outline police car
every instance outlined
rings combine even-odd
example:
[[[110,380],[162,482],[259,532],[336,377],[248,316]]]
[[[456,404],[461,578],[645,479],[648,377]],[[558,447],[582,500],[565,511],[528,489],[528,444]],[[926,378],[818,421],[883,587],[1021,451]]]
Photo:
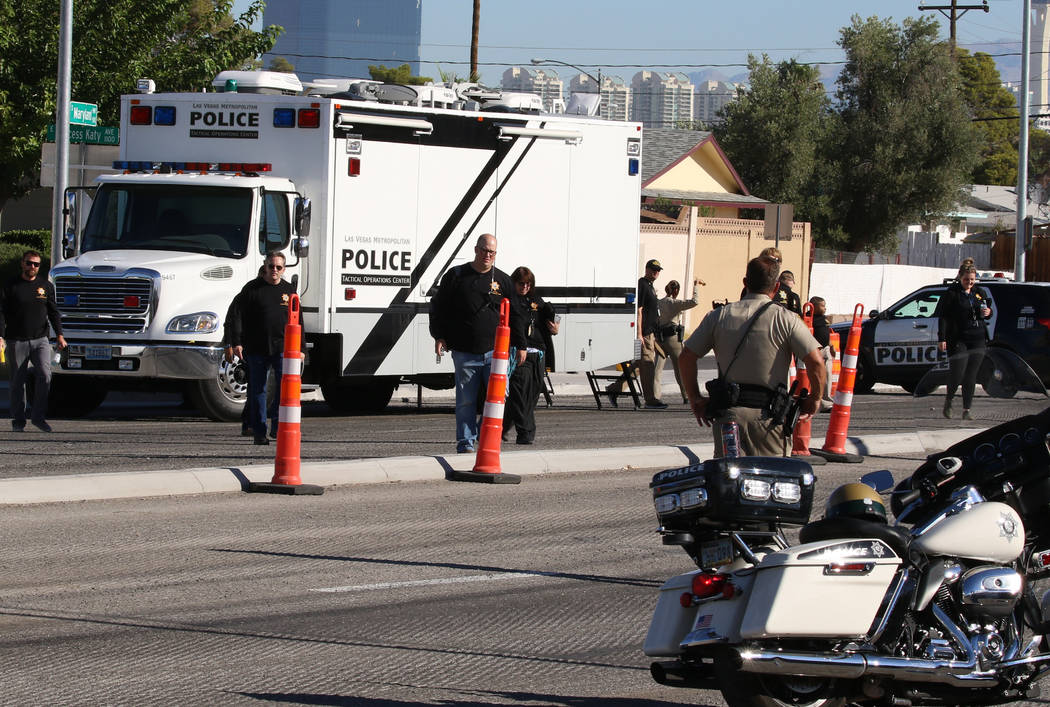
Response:
[[[863,321],[854,393],[869,393],[876,383],[896,384],[913,393],[922,376],[934,365],[946,365],[947,355],[938,350],[938,321],[934,314],[939,299],[947,290],[949,282],[922,287],[882,311],[872,310],[867,321]],[[1021,283],[998,279],[986,279],[976,283],[990,296],[992,313],[988,326],[990,338],[989,346],[1001,347],[1018,355],[1030,366],[1044,383],[1050,383],[1050,283]],[[841,348],[845,348],[852,322],[848,321],[832,325],[831,329],[839,334]],[[983,383],[985,375],[979,374],[978,380]]]

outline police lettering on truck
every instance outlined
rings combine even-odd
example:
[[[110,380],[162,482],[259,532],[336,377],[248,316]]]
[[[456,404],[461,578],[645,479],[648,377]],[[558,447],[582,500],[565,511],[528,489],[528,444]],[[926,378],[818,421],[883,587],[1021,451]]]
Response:
[[[396,243],[407,243],[408,239],[359,236],[353,238],[354,242],[363,246],[355,249],[341,249],[341,271],[340,281],[342,285],[373,285],[405,287],[410,286],[410,275],[413,265],[413,253],[407,249],[396,249]],[[395,242],[395,250],[378,247],[390,242]]]

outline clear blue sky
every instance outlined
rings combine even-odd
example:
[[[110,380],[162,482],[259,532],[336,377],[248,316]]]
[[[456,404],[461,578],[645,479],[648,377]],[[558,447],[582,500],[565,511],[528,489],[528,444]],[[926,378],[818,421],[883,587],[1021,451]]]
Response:
[[[689,73],[713,67],[729,76],[743,72],[748,53],[767,53],[775,60],[793,58],[805,62],[835,62],[843,57],[836,44],[840,28],[848,24],[853,14],[901,20],[909,16],[928,15],[940,19],[943,37],[948,35],[948,21],[940,12],[918,10],[922,0],[753,0],[749,2],[717,2],[713,0],[651,0],[644,4],[633,0],[532,0],[526,3],[507,0],[482,0],[479,61],[484,83],[498,85],[503,71],[510,65],[528,65],[531,58],[554,59],[575,64],[593,73],[619,75],[628,81],[641,68]],[[468,72],[472,0],[422,0],[422,74],[437,76],[437,67],[465,76]],[[993,44],[979,48],[992,54],[1019,52],[1022,28],[1022,0],[989,0],[990,12],[970,11],[956,25],[960,45]],[[1007,64],[1020,65],[1016,56],[998,60],[1005,73]],[[576,70],[555,67],[564,80],[576,75]],[[235,0],[235,13],[246,7],[250,0]],[[946,5],[947,0],[925,0],[925,5]],[[978,4],[980,0],[963,0],[963,4]]]

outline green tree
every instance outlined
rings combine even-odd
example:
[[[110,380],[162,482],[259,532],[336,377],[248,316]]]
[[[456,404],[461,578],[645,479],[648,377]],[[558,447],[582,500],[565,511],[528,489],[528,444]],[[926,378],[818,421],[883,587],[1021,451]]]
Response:
[[[1019,133],[1017,106],[1013,94],[1002,86],[1000,74],[993,59],[988,53],[978,52],[971,56],[965,49],[957,49],[957,63],[963,86],[963,92],[979,135],[979,146],[980,160],[974,170],[972,181],[978,184],[1013,185],[1017,184],[1018,149]],[[996,119],[1013,117],[1012,121]]]
[[[833,217],[845,234],[850,250],[878,250],[895,243],[895,233],[901,226],[946,212],[962,199],[962,187],[968,183],[977,157],[976,135],[963,94],[960,79],[946,43],[938,39],[938,24],[929,18],[905,19],[901,26],[874,17],[864,20],[854,15],[851,25],[842,29],[839,44],[846,52],[846,63],[838,79],[837,104],[826,153],[836,172],[829,185]]]
[[[370,75],[373,80],[396,84],[409,85],[424,85],[432,81],[431,77],[415,76],[412,75],[410,65],[406,63],[396,67],[387,68],[385,65],[369,65],[368,68]]]
[[[825,221],[825,201],[819,187],[820,146],[824,138],[826,117],[830,104],[816,68],[791,60],[773,64],[765,54],[761,59],[748,55],[749,87],[738,89],[738,97],[721,109],[722,123],[714,126],[714,134],[744,183],[753,194],[775,203],[793,203],[799,218],[817,222]]]
[[[119,120],[119,95],[134,90],[136,78],[151,77],[162,91],[198,91],[209,86],[211,79],[222,70],[240,68],[272,47],[281,28],[272,25],[257,33],[250,28],[262,11],[264,0],[255,0],[239,18],[230,17],[234,0],[78,0],[74,3],[72,89],[72,99],[98,103],[100,125],[117,125]],[[39,183],[40,149],[48,124],[55,122],[60,3],[49,0],[0,0],[0,210],[8,199],[20,197]]]
[[[291,64],[285,57],[274,57],[271,61],[268,67],[269,71],[285,73],[294,73],[295,69],[293,64]]]

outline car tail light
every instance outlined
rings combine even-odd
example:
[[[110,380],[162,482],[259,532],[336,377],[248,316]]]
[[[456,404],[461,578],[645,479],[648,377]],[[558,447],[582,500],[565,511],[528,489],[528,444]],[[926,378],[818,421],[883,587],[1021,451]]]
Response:
[[[1050,329],[1050,317],[1037,317],[1036,322],[1045,328]]]

